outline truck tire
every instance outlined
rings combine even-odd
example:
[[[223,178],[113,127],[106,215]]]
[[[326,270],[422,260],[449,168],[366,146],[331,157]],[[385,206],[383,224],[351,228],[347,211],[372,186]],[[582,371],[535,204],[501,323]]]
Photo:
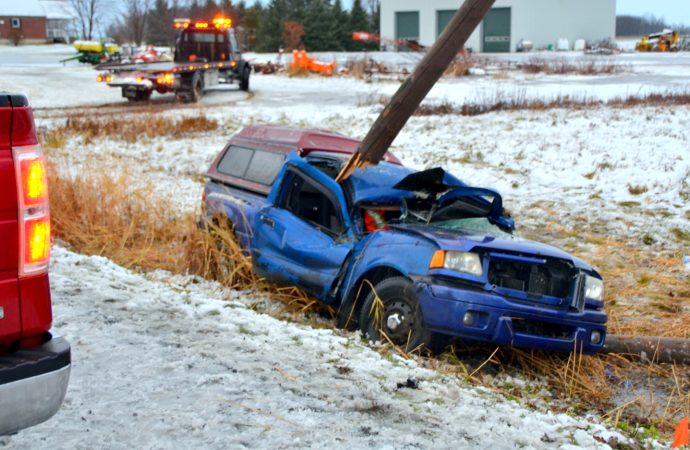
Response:
[[[183,82],[183,88],[176,91],[175,93],[177,101],[185,103],[193,103],[198,102],[203,94],[203,80],[199,72],[195,72],[192,77],[187,77]]]
[[[434,336],[425,326],[415,290],[411,281],[401,276],[385,279],[377,284],[367,297],[359,313],[359,325],[362,332],[368,340],[387,342],[386,338],[381,335],[381,330],[396,345],[407,352],[417,349],[428,348],[432,350],[431,346]],[[379,320],[377,324],[375,313],[378,308]]]
[[[250,68],[248,64],[245,64],[241,74],[239,88],[243,91],[247,91],[249,90],[249,86],[250,72],[251,72]]]

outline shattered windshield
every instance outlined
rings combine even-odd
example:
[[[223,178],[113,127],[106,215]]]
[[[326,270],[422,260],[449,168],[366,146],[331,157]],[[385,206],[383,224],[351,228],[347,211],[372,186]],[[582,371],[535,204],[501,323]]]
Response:
[[[498,237],[512,236],[512,235],[504,231],[499,227],[491,223],[487,217],[477,217],[475,218],[452,219],[450,220],[438,221],[429,223],[429,226],[448,230],[461,231],[466,233],[488,235]]]

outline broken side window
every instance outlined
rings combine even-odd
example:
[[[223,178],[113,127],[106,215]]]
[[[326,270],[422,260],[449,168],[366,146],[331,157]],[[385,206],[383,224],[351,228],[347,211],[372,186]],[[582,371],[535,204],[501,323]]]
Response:
[[[342,234],[344,230],[344,226],[340,211],[336,202],[325,188],[312,180],[305,177],[298,173],[292,172],[290,180],[290,184],[284,198],[284,202],[283,207],[291,212],[303,220],[313,225],[318,229],[327,233],[333,236],[338,236]]]

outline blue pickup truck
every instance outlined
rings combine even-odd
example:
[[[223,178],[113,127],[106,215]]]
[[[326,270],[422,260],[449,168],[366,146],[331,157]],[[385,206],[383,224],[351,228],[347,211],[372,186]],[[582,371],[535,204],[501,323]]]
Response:
[[[251,126],[234,136],[211,164],[203,197],[205,220],[228,220],[243,248],[252,256],[254,272],[276,283],[297,286],[338,310],[338,326],[349,328],[358,327],[371,341],[389,340],[407,350],[428,347],[441,335],[522,347],[593,354],[605,345],[607,315],[604,311],[602,278],[589,264],[557,248],[516,237],[514,220],[505,213],[500,194],[494,190],[469,186],[442,169],[415,171],[402,165],[390,152],[379,165],[358,170],[342,184],[333,180],[359,142],[336,133],[265,126]]]

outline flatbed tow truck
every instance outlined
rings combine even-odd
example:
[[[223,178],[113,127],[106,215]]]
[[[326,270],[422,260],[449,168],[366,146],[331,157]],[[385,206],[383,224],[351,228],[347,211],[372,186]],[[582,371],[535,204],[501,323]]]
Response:
[[[175,48],[174,61],[168,62],[113,64],[101,64],[95,68],[101,72],[97,77],[97,81],[122,90],[122,96],[133,102],[148,101],[154,91],[164,94],[173,91],[180,102],[197,102],[203,94],[205,88],[219,84],[231,84],[237,81],[240,90],[249,91],[250,64],[243,59],[231,19],[225,18],[217,18],[210,22],[201,21],[193,22],[188,19],[175,19],[174,26],[178,31]]]

